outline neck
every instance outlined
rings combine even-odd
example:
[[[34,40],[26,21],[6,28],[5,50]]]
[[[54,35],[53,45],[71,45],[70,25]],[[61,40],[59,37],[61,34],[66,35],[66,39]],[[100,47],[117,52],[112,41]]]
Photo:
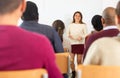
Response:
[[[116,24],[114,23],[110,23],[112,24],[106,24],[102,25],[105,27],[110,26],[116,26]]]
[[[81,24],[79,22],[75,22],[75,24]]]
[[[16,26],[18,22],[18,19],[11,14],[7,14],[3,15],[0,15],[0,25],[15,25]]]

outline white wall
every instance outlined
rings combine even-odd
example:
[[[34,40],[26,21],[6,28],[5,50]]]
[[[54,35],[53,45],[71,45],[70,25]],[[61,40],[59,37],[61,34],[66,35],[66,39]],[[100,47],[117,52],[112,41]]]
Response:
[[[83,15],[83,21],[87,24],[88,30],[89,33],[92,30],[91,21],[92,16],[96,15],[94,14],[99,14],[101,15],[104,8],[108,6],[112,6],[115,7],[117,2],[120,0],[30,0],[28,1],[32,1],[34,2],[38,5],[39,11],[39,23],[48,24],[48,25],[52,25],[52,22],[57,19],[61,19],[65,23],[66,27],[71,23],[73,14],[76,11],[81,11]],[[21,24],[21,21],[20,22]]]
[[[107,7],[111,6],[115,8],[117,4],[117,2],[120,0],[103,0],[103,10],[106,6]]]

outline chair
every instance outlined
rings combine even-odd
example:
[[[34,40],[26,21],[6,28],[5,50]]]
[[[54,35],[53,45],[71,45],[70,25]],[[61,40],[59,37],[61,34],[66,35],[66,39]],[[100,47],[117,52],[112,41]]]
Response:
[[[69,49],[68,48],[64,48],[64,52],[69,52]]]
[[[103,66],[91,65],[87,66],[79,65],[77,69],[77,78],[120,78],[120,66]]]
[[[18,70],[4,71],[0,71],[0,78],[48,78],[47,71],[44,69],[31,69],[27,70]]]
[[[54,54],[56,55],[56,63],[58,67],[62,74],[67,73],[71,72],[70,71],[70,57],[69,53],[65,52],[67,53],[58,53]]]

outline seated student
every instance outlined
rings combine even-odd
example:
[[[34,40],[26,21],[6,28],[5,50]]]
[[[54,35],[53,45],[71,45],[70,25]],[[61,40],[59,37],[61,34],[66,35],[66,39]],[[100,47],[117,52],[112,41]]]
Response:
[[[33,2],[29,1],[27,1],[27,6],[26,10],[23,14],[22,18],[23,22],[20,27],[29,31],[30,31],[42,34],[46,36],[50,41],[53,47],[55,52],[57,53],[65,51],[63,49],[62,43],[58,34],[51,26],[40,24],[38,23],[39,17],[38,9],[37,5]]]
[[[102,17],[101,15],[94,15],[91,21],[92,25],[94,29],[91,33],[92,34],[87,35],[85,39],[85,43],[86,42],[90,35],[98,32],[102,30],[103,29],[102,20],[101,21]]]
[[[63,42],[63,35],[65,27],[65,26],[62,20],[55,20],[52,24],[53,27],[58,33],[62,42]],[[68,75],[67,74],[63,74],[64,76],[64,78],[68,78]]]
[[[58,33],[62,42],[63,42],[63,35],[65,27],[65,26],[62,20],[55,20],[52,25],[53,27]]]
[[[119,53],[120,55],[120,49],[119,51],[120,43],[120,36],[119,36],[115,38],[105,37],[107,38],[101,38],[97,40],[94,42],[93,43],[88,50],[87,55],[86,53],[86,57],[83,63],[83,65],[107,65],[116,66],[120,66],[120,61],[119,63],[120,58]]]
[[[120,55],[119,57],[120,52],[119,47],[120,49],[120,32],[119,35],[116,37],[111,38],[109,37],[99,39],[94,42],[93,43],[88,50],[86,57],[84,61],[83,65],[105,65],[109,66],[107,65],[116,66],[120,66],[120,61],[119,63],[120,59]],[[117,20],[116,21],[119,25],[120,27],[120,0],[117,5],[116,10],[117,18],[116,18]]]
[[[18,21],[22,14],[25,10],[26,3],[25,0],[1,0],[0,3],[0,69],[1,71],[6,70],[25,70],[30,69],[45,68],[48,72],[48,74],[49,78],[63,78],[60,72],[57,67],[55,62],[55,58],[54,51],[49,41],[45,36],[27,31],[18,27],[17,25]]]
[[[116,15],[115,8],[111,7],[108,7],[104,9],[102,16],[102,21],[104,28],[103,26],[103,30],[97,33],[95,33],[91,35],[90,35],[85,44],[85,47],[83,55],[84,53],[83,61],[85,59],[87,52],[87,51],[92,43],[96,40],[103,37],[109,37],[118,36],[116,35],[120,32],[119,31],[116,24]]]

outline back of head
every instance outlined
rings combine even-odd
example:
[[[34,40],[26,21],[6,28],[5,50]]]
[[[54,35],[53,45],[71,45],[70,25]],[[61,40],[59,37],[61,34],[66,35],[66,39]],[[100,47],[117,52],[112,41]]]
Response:
[[[0,15],[6,14],[12,12],[18,8],[20,4],[23,0],[0,0]]]
[[[116,19],[115,21],[116,17],[115,19],[116,15],[115,8],[111,7],[108,7],[104,9],[102,17],[103,17],[104,21],[105,24],[108,25],[115,25]]]
[[[65,26],[63,22],[64,21],[59,20],[55,20],[52,25],[56,30],[57,32],[59,29],[64,30]]]
[[[92,24],[94,29],[97,31],[99,31],[103,29],[102,21],[101,20],[102,16],[98,15],[97,15],[93,16],[93,17],[91,21]]]
[[[27,0],[27,4],[26,9],[22,16],[22,20],[27,21],[34,21],[32,20],[38,21],[38,15],[39,17],[38,8],[37,6],[34,2],[28,1]]]
[[[58,33],[61,39],[62,42],[63,40],[63,33],[65,26],[63,22],[64,21],[59,20],[55,20],[52,25]]]

